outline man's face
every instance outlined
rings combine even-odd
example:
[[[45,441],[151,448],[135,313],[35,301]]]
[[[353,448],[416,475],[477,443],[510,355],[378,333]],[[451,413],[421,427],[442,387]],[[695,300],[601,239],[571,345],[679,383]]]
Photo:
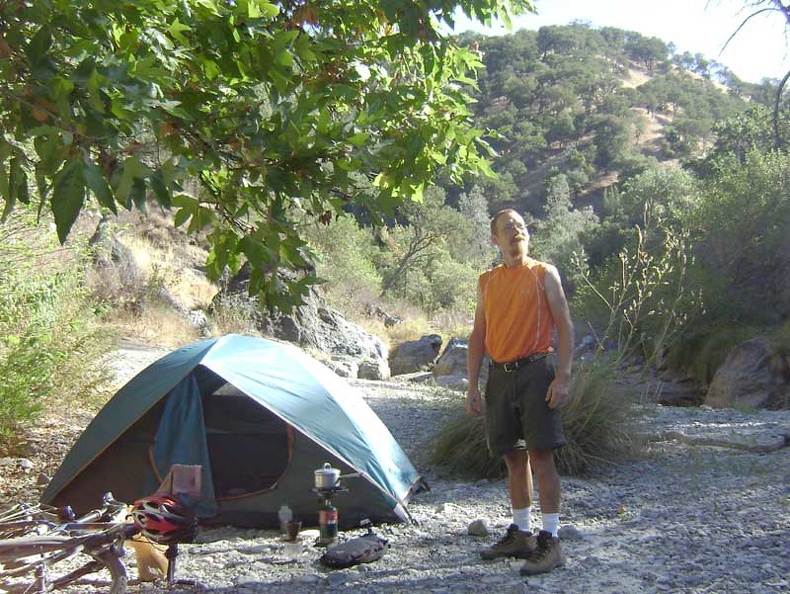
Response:
[[[529,243],[529,233],[526,225],[522,217],[514,212],[507,212],[498,218],[496,224],[496,232],[492,237],[492,241],[499,249],[503,255],[519,256],[527,254]]]

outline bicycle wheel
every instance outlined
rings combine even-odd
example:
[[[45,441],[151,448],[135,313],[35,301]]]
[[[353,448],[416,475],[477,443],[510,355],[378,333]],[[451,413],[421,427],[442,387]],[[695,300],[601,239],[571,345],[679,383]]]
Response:
[[[95,584],[102,580],[103,574],[110,583],[109,594],[126,594],[128,579],[126,568],[121,559],[123,553],[115,547],[111,547],[100,552],[90,554],[84,551],[76,555],[69,565],[66,574],[59,570],[58,564],[50,565],[47,569],[45,576],[39,586],[41,593],[65,588],[73,584],[82,583],[82,578],[89,575],[96,575],[90,581]]]
[[[69,540],[63,539],[59,545],[58,540],[51,540],[45,545],[26,545],[16,545],[17,556],[6,552],[4,564],[0,568],[0,591],[5,591],[15,594],[42,594],[62,590],[66,592],[85,592],[85,585],[90,585],[92,590],[107,592],[111,594],[126,594],[128,580],[126,569],[121,559],[124,553],[122,545],[110,544],[89,549],[81,544],[69,547]],[[55,549],[58,545],[63,548]]]

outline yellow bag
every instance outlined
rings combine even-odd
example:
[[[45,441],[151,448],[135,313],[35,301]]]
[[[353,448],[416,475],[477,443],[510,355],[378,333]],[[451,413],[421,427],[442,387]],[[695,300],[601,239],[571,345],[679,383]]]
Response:
[[[136,533],[132,539],[126,542],[134,549],[137,565],[137,571],[139,580],[143,582],[150,582],[167,577],[168,563],[165,553],[167,546],[154,543]]]

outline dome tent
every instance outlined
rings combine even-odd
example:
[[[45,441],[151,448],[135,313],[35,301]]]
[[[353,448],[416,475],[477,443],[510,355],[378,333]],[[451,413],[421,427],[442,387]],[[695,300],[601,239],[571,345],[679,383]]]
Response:
[[[271,528],[279,526],[277,510],[286,503],[306,525],[316,524],[321,501],[313,491],[314,471],[328,462],[344,474],[359,473],[359,478],[342,479],[346,489],[334,501],[340,512],[340,529],[348,529],[367,519],[375,523],[403,521],[409,516],[406,507],[411,496],[427,486],[390,432],[351,385],[294,345],[242,335],[231,335],[200,341],[171,352],[142,370],[114,395],[91,422],[68,453],[41,497],[43,504],[69,505],[79,514],[94,508],[105,492],[112,491],[116,498],[129,502],[154,492],[173,464],[202,465],[202,492],[195,511],[202,523]]]

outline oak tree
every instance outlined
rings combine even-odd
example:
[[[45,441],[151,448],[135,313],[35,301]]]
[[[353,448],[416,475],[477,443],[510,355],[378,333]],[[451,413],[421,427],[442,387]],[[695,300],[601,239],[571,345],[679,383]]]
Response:
[[[215,277],[248,259],[252,269],[250,288],[268,307],[289,309],[315,280],[303,235],[295,221],[310,218],[326,221],[351,209],[367,209],[375,218],[401,202],[418,198],[440,169],[455,180],[469,172],[490,172],[482,130],[473,127],[468,104],[480,58],[474,50],[456,45],[449,34],[456,9],[483,23],[533,10],[528,0],[151,0],[120,1],[10,0],[0,3],[0,190],[5,220],[19,203],[32,203],[53,214],[59,239],[64,242],[80,212],[93,204],[113,212],[144,206],[149,199],[175,212],[175,222],[193,232],[206,231],[211,247],[206,269]],[[296,280],[283,281],[277,269],[303,270]]]

